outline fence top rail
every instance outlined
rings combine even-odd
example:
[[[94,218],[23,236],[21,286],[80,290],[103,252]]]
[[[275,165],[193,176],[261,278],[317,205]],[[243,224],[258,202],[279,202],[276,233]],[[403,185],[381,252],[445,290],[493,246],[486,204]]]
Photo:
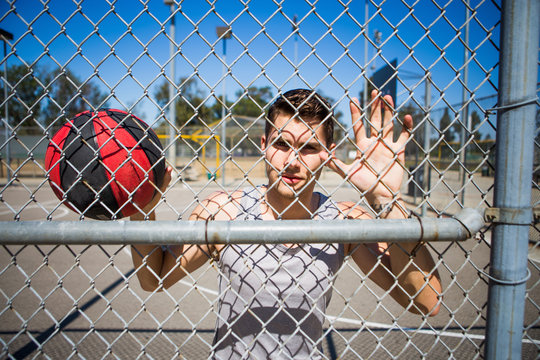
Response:
[[[484,217],[478,210],[464,209],[453,218],[431,218],[352,220],[293,220],[271,221],[83,221],[62,221],[58,222],[40,221],[0,222],[1,239],[0,244],[6,245],[23,244],[45,245],[62,244],[68,245],[83,244],[160,244],[164,245],[183,244],[234,244],[271,243],[348,243],[434,241],[459,241],[468,239],[484,226]]]

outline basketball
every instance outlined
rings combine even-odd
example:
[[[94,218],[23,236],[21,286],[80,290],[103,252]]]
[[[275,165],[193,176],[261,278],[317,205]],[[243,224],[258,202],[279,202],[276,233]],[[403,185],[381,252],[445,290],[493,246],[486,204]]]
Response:
[[[116,219],[132,215],[149,203],[162,184],[165,171],[165,162],[162,156],[162,148],[157,136],[151,128],[140,119],[133,115],[123,111],[112,109],[101,109],[95,112],[86,111],[77,115],[58,130],[49,143],[45,158],[45,166],[50,184],[57,197],[72,210],[85,217],[102,220]]]

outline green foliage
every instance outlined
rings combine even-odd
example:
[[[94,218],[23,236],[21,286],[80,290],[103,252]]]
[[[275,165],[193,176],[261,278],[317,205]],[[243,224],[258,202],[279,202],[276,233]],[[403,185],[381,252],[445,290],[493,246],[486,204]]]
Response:
[[[266,108],[265,108],[273,98],[272,90],[269,86],[259,88],[253,86],[244,91],[240,90],[235,93],[236,97],[241,99],[234,105],[232,110],[233,114],[251,117],[259,117],[264,116]]]
[[[8,96],[8,113],[10,125],[15,128],[36,126],[41,109],[41,103],[40,99],[44,92],[44,87],[40,84],[39,77],[39,73],[24,65],[18,65],[9,67],[7,74],[8,84],[7,92]],[[0,103],[4,103],[5,99],[4,94],[4,82],[2,82],[2,88],[0,92]]]
[[[215,117],[213,109],[205,104],[205,95],[204,90],[200,89],[195,78],[188,78],[182,77],[179,82],[178,89],[176,93],[175,107],[176,113],[175,125],[179,127],[201,125],[203,122],[207,124],[211,123]],[[168,81],[164,81],[154,94],[157,103],[162,107],[166,114],[168,114],[169,90],[170,85]]]
[[[48,100],[42,115],[46,124],[58,121],[62,122],[72,118],[77,114],[84,111],[91,110],[95,111],[100,108],[107,107],[106,100],[107,96],[95,85],[88,81],[83,81],[73,73],[67,69],[63,71],[59,69],[45,76],[45,81],[48,87],[47,98]]]
[[[452,124],[452,120],[449,114],[449,110],[447,107],[444,109],[444,113],[440,120],[439,124],[439,128],[441,133],[446,141],[447,142],[451,142],[455,140],[456,138],[456,126],[460,126],[453,123]]]
[[[471,131],[475,136],[477,139],[481,139],[481,134],[479,130],[480,125],[482,121],[481,117],[480,116],[476,110],[474,110],[471,114]]]

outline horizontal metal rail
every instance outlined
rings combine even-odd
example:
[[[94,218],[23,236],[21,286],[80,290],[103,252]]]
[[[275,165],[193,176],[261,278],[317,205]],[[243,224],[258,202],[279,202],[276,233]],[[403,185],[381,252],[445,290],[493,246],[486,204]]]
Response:
[[[320,220],[248,221],[66,221],[59,222],[43,221],[0,222],[0,244],[8,245],[15,244],[35,244],[39,245],[56,244],[101,244],[105,245],[120,244],[201,244],[210,243],[214,244],[287,243],[366,243],[373,242],[452,241],[467,240],[484,226],[484,218],[479,211],[472,209],[464,209],[453,218],[431,218],[352,220]]]

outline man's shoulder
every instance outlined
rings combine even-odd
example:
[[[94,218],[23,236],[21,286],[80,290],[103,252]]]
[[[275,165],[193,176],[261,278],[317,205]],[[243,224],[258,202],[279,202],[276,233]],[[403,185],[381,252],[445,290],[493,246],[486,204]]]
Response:
[[[208,219],[213,220],[231,220],[235,218],[239,212],[241,200],[243,194],[243,190],[238,190],[234,191],[217,191],[211,194],[199,203],[191,215],[190,219],[195,220],[204,220]]]

